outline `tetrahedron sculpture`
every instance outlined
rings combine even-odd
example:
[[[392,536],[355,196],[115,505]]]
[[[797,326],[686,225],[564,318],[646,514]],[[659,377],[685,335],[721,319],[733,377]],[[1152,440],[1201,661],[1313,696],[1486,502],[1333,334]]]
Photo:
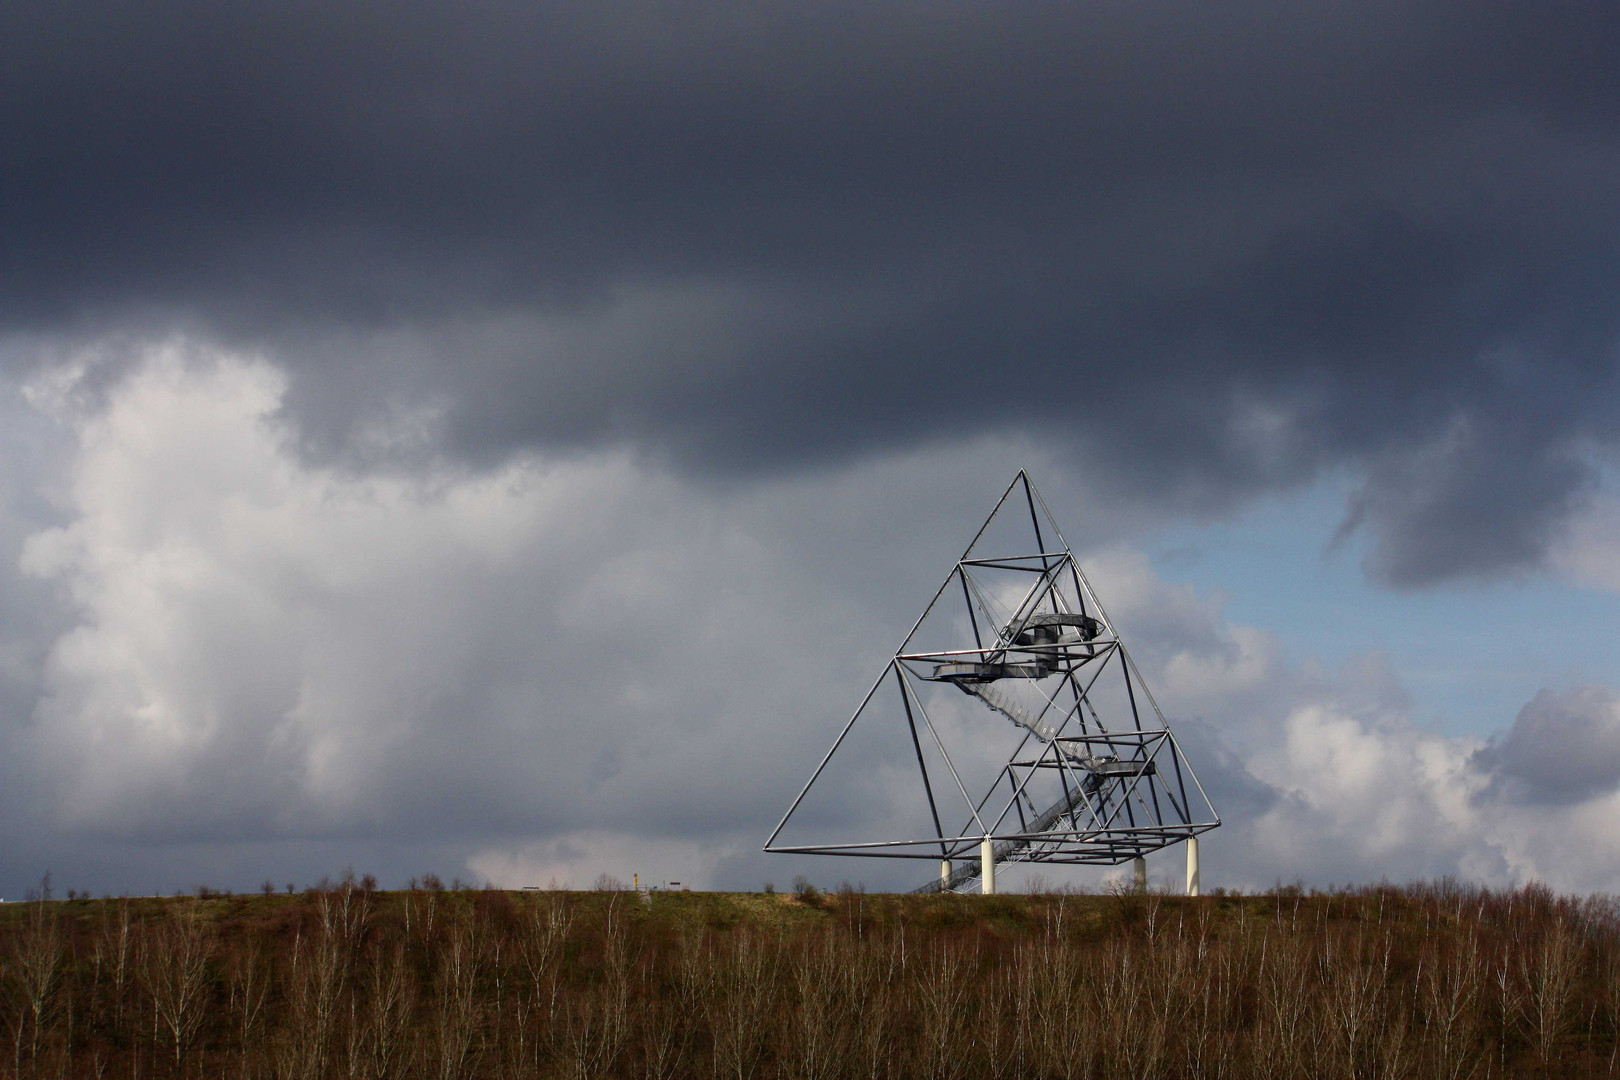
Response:
[[[1020,471],[767,841],[765,851],[937,860],[941,873],[917,891],[989,889],[1000,863],[1119,864],[1215,828],[1221,823],[1141,676],[1032,482]],[[873,819],[885,822],[886,837],[796,837]],[[840,758],[853,764],[854,784],[835,778]],[[1195,845],[1189,855],[1189,884],[1195,884]]]

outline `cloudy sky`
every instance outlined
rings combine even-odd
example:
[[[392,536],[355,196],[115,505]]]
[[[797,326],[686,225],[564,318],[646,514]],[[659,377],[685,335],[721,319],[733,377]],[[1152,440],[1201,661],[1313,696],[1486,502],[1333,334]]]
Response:
[[[513,886],[619,875],[737,888],[809,875],[905,885],[906,870],[760,856],[763,838],[1010,477],[1027,467],[1088,568],[1227,822],[1205,845],[1206,885],[1440,876],[1620,890],[1620,200],[1620,12],[1608,3],[637,5],[85,2],[0,7],[0,895],[19,896],[49,868],[57,887],[118,893],[311,881],[350,866],[394,884],[426,871]],[[873,803],[851,806],[851,827],[880,829]]]

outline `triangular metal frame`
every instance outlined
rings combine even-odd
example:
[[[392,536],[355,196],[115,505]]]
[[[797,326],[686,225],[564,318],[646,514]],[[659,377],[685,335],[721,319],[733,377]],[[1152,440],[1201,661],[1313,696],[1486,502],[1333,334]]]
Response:
[[[927,890],[975,887],[982,842],[992,843],[995,861],[1114,865],[1199,835],[1221,823],[1139,671],[1035,487],[1021,469],[770,836],[765,852],[963,861]],[[899,694],[936,836],[784,845],[777,840],[875,698],[883,693]],[[1025,731],[1022,740],[978,799],[971,795],[925,702],[924,688],[943,684],[959,689]],[[1026,512],[1034,550],[984,551],[992,524]],[[989,575],[1030,581],[1016,601],[1000,602],[984,579]],[[954,791],[962,800],[962,824],[952,831],[942,824],[939,794]],[[1096,703],[1104,679],[1123,682],[1114,716],[1101,716]],[[943,621],[951,642],[918,642],[919,630]],[[1044,807],[1030,799],[1037,787],[1048,792]],[[930,754],[937,750],[935,771],[925,762],[925,735]]]

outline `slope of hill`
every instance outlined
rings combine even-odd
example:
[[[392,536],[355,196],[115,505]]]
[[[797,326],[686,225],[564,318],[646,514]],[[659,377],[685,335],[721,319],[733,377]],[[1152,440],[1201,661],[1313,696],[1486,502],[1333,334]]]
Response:
[[[1504,893],[1442,883],[1315,893],[1289,889],[1249,896],[1072,895],[913,898],[857,892],[768,894],[578,892],[372,891],[351,884],[289,896],[49,901],[0,907],[0,975],[5,1042],[0,1074],[17,1077],[435,1078],[630,1077],[1090,1078],[1615,1076],[1620,1000],[1620,915],[1608,898],[1562,898],[1536,886]]]

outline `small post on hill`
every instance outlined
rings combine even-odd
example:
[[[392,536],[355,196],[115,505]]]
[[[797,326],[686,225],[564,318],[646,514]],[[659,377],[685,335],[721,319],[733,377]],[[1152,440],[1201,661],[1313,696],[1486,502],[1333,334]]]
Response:
[[[995,871],[993,843],[989,836],[984,836],[980,847],[982,895],[990,895],[995,893]]]
[[[1200,895],[1200,879],[1199,842],[1197,836],[1187,838],[1186,844],[1186,882],[1187,896],[1196,897]]]

